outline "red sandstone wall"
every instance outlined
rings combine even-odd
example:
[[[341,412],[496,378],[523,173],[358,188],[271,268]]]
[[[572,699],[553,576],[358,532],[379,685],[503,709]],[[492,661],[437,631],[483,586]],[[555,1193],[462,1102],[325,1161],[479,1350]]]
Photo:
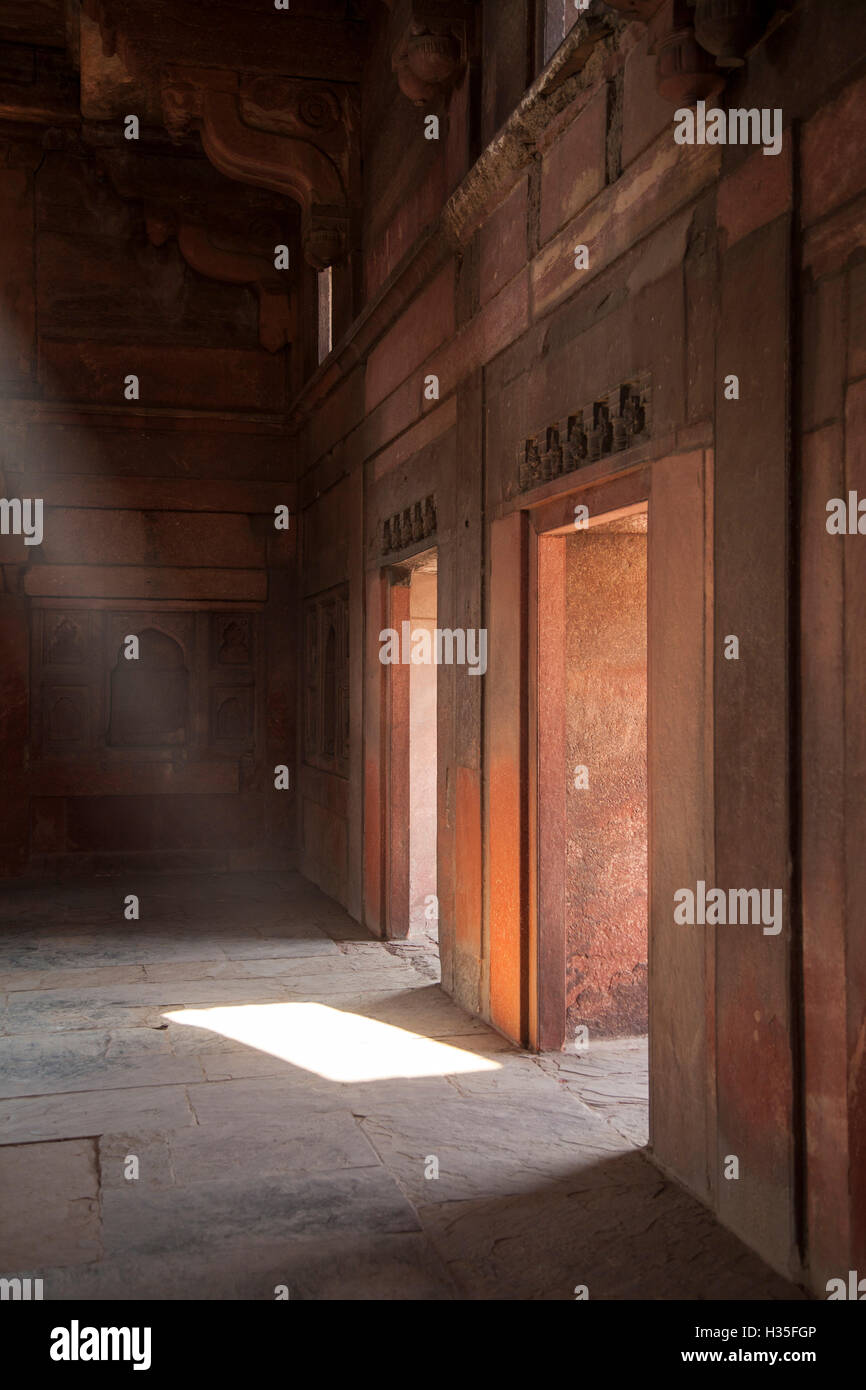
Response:
[[[864,715],[864,537],[829,535],[824,524],[828,499],[866,494],[866,275],[862,261],[866,221],[866,168],[860,136],[866,116],[866,82],[861,76],[812,113],[802,130],[801,350],[797,418],[802,434],[802,491],[798,507],[802,545],[801,624],[803,699],[801,742],[803,781],[801,879],[802,883],[805,990],[805,1071],[809,1170],[808,1226],[814,1282],[821,1289],[847,1256],[849,1269],[863,1266],[866,1246],[866,1065],[863,1048],[866,991],[863,920]]]
[[[0,538],[5,667],[12,770],[1,835],[3,872],[101,870],[123,866],[205,868],[285,867],[293,857],[294,794],[273,791],[273,764],[294,764],[295,654],[284,613],[294,605],[295,534],[274,531],[273,507],[293,503],[280,425],[289,387],[287,352],[270,355],[259,346],[258,303],[253,291],[208,280],[185,265],[174,240],[157,248],[146,237],[142,204],[123,200],[89,151],[70,140],[44,152],[38,128],[0,128],[3,316],[0,350],[0,393],[3,397],[2,467],[4,495],[45,500],[45,541],[29,548],[12,536]],[[123,631],[160,631],[176,644],[188,684],[187,727],[160,740],[118,746],[111,736],[111,680]],[[140,376],[140,400],[124,400],[124,379],[130,372]]]
[[[859,537],[830,538],[823,527],[826,497],[863,489],[863,440],[864,14],[861,4],[800,0],[728,80],[725,103],[784,109],[787,151],[776,160],[749,149],[674,146],[671,107],[656,92],[652,33],[633,23],[555,81],[437,232],[438,210],[523,94],[533,69],[525,0],[490,0],[475,66],[440,103],[441,140],[423,140],[423,112],[402,102],[390,66],[388,18],[381,9],[364,94],[363,318],[348,349],[324,367],[282,426],[304,362],[259,349],[252,292],[200,280],[170,243],[147,242],[142,209],[119,195],[75,134],[4,124],[0,178],[4,317],[0,348],[5,493],[46,498],[47,540],[38,555],[3,537],[0,619],[4,785],[0,838],[3,871],[121,865],[286,866],[298,831],[304,869],[375,930],[383,929],[388,733],[376,634],[387,611],[385,521],[434,498],[435,526],[416,544],[439,548],[439,624],[491,627],[490,681],[443,669],[438,682],[439,895],[444,985],[520,1040],[537,1037],[532,776],[535,533],[569,524],[573,489],[605,508],[649,496],[650,957],[653,1151],[777,1267],[821,1281],[866,1262],[863,898],[863,555]],[[136,611],[170,632],[197,693],[186,757],[105,747],[114,625]],[[648,385],[651,427],[625,455],[589,463],[576,475],[523,487],[519,452],[560,422],[636,378]],[[780,937],[680,930],[672,921],[672,892],[702,877],[724,886],[781,885],[788,909]],[[252,722],[223,748],[212,723],[227,686]],[[267,525],[296,465],[300,527],[282,538]],[[297,744],[297,791],[274,800],[270,768]],[[243,663],[222,625],[226,612],[249,620]],[[142,401],[125,404],[117,388],[128,371],[142,376]],[[295,614],[305,643],[303,681],[295,681]],[[740,401],[726,401],[721,386],[729,370],[741,376]],[[739,663],[721,657],[727,633],[741,637]],[[743,1180],[722,1177],[727,1155],[739,1157]],[[575,272],[573,248],[590,247],[590,268]],[[333,628],[330,664],[313,669]],[[330,721],[306,728],[311,709]]]
[[[468,72],[445,104],[438,98],[416,107],[403,97],[395,101],[396,81],[390,66],[400,13],[382,14],[372,37],[372,51],[363,103],[364,181],[364,293],[371,299],[431,222],[460,181],[469,163],[472,87]],[[430,114],[437,115],[440,123],[438,141],[425,139],[425,119]]]
[[[298,422],[303,490],[358,488],[363,494],[363,552],[353,570],[349,554],[359,525],[344,508],[341,572],[368,627],[352,698],[364,702],[364,844],[349,853],[348,882],[363,889],[365,921],[380,925],[384,713],[373,629],[381,619],[382,521],[430,492],[437,493],[441,623],[492,621],[498,634],[482,726],[480,690],[457,672],[440,679],[440,904],[444,981],[468,1007],[479,1007],[514,1036],[529,1036],[533,1008],[526,976],[534,872],[521,851],[532,824],[525,788],[528,610],[523,608],[532,543],[520,513],[575,484],[559,482],[520,495],[518,447],[639,372],[651,376],[652,436],[628,458],[650,478],[650,623],[659,640],[650,673],[652,1109],[654,1153],[778,1268],[797,1272],[799,1162],[808,1162],[807,1240],[814,1250],[813,1283],[864,1260],[864,1197],[843,1172],[863,1148],[862,1024],[864,1004],[856,947],[858,759],[861,699],[855,538],[834,545],[822,529],[821,498],[856,484],[863,431],[858,411],[860,254],[866,175],[854,130],[865,106],[856,67],[864,42],[862,10],[802,1],[727,86],[727,104],[784,108],[786,153],[775,160],[749,150],[674,146],[671,107],[656,94],[650,35],[638,24],[593,59],[567,106],[536,134],[535,158],[513,163],[452,256],[431,254],[404,297],[396,296],[362,356]],[[798,447],[789,452],[786,413],[790,391],[805,412],[803,468],[804,854],[807,1095],[801,1094],[792,978],[797,981],[797,922],[788,918],[781,938],[681,931],[672,924],[672,892],[701,876],[725,886],[776,884],[792,904],[788,621],[792,564],[789,500],[798,495]],[[453,179],[445,146],[409,148],[413,116],[404,106],[408,148],[383,221],[394,239],[367,224],[368,293],[374,296]],[[519,86],[513,45],[487,42],[480,107],[484,140],[498,128]],[[739,665],[722,660],[722,641],[734,631],[744,647]],[[723,376],[740,371],[741,401],[724,401]],[[724,1181],[726,1155],[736,1154],[748,1181]],[[575,275],[572,247],[591,246],[590,270]],[[424,400],[424,376],[439,376],[440,400]],[[801,228],[806,282],[790,251]],[[603,461],[583,473],[587,485],[611,472]],[[809,1131],[808,1155],[796,1158],[802,1123]],[[520,29],[520,4],[501,15]]]

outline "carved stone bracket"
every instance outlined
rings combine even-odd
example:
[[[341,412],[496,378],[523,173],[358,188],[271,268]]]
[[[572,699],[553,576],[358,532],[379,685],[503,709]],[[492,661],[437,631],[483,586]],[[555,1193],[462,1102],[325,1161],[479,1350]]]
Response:
[[[695,0],[695,32],[697,40],[705,50],[715,56],[718,66],[722,68],[743,67],[745,60],[745,53],[759,38],[765,26],[767,6],[766,0]]]
[[[295,300],[269,261],[262,257],[221,246],[214,241],[206,228],[189,222],[178,223],[160,213],[150,213],[146,219],[148,237],[153,245],[162,245],[174,234],[182,255],[191,268],[210,278],[227,283],[253,285],[259,295],[259,336],[262,347],[271,352],[276,352],[292,341],[295,334]]]
[[[319,270],[343,260],[350,248],[350,147],[346,138],[341,152],[327,153],[318,143],[281,129],[260,129],[243,120],[244,93],[229,75],[222,75],[218,87],[211,75],[171,74],[163,86],[163,114],[168,131],[178,137],[197,127],[200,132],[203,148],[213,166],[232,179],[276,191],[294,200],[302,208],[302,240],[307,261]],[[316,99],[298,102],[296,128],[303,128],[305,111],[309,133],[314,134],[316,120],[329,136],[335,118],[343,120],[336,96],[319,87]]]
[[[719,95],[725,84],[725,75],[717,68],[714,58],[698,43],[693,23],[694,12],[687,0],[665,0],[652,22],[650,51],[656,55],[656,85],[660,95],[677,107],[693,105],[699,100],[711,100]]]
[[[471,6],[454,0],[405,0],[398,8],[399,36],[392,54],[392,68],[396,75],[401,92],[413,103],[420,106],[433,103],[453,86],[465,68],[471,40],[473,15]]]
[[[646,441],[651,433],[651,381],[648,373],[635,377],[522,442],[517,451],[518,489],[525,492],[565,474]]]
[[[398,552],[417,542],[433,536],[437,529],[437,517],[435,495],[430,495],[384,520],[382,528],[382,554],[386,555]]]
[[[726,69],[743,66],[747,49],[758,41],[767,24],[768,0],[606,0],[609,5],[627,17],[648,23],[651,31],[651,50],[657,57],[656,81],[659,93],[677,105],[691,105],[702,99],[709,100],[718,96],[724,86]]]
[[[199,157],[162,152],[143,157],[124,149],[106,148],[95,151],[96,166],[121,198],[142,204],[147,235],[152,245],[161,246],[174,237],[186,262],[198,273],[225,283],[250,285],[259,293],[259,341],[268,351],[276,352],[295,338],[298,248],[298,211],[272,192],[247,186],[239,188],[229,204],[225,197],[225,186],[217,170]],[[288,247],[291,269],[276,270],[275,257],[278,246]]]

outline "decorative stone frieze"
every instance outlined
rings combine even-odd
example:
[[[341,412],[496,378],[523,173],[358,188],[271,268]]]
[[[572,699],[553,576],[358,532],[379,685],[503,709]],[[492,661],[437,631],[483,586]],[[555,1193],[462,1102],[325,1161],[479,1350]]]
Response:
[[[435,535],[437,528],[437,515],[434,495],[430,495],[386,519],[382,527],[382,554],[386,555],[401,551],[418,542]]]
[[[518,449],[517,463],[519,491],[525,492],[588,464],[621,452],[650,438],[651,384],[649,374],[635,377],[522,442]]]

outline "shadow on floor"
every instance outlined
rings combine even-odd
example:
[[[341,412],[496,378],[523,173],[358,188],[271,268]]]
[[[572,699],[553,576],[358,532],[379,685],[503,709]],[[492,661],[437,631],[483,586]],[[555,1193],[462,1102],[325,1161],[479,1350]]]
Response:
[[[16,886],[0,896],[0,989],[3,993],[0,1112],[0,1274],[43,1277],[46,1299],[273,1299],[280,1284],[296,1299],[572,1299],[583,1284],[593,1299],[776,1299],[802,1296],[717,1224],[705,1208],[658,1172],[635,1147],[645,1115],[645,1052],[637,1040],[574,1059],[524,1054],[460,1009],[405,956],[374,940],[309,883],[294,874],[139,879],[140,919],[122,919],[126,880]]]

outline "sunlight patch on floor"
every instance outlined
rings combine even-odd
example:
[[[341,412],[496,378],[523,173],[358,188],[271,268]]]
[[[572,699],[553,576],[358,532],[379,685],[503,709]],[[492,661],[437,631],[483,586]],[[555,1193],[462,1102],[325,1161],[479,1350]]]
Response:
[[[196,1009],[181,1009],[165,1013],[163,1017],[177,1024],[205,1029],[269,1054],[331,1081],[346,1083],[401,1078],[421,1078],[500,1069],[500,1063],[455,1046],[398,1027],[318,1003],[300,1002],[244,1005]]]

